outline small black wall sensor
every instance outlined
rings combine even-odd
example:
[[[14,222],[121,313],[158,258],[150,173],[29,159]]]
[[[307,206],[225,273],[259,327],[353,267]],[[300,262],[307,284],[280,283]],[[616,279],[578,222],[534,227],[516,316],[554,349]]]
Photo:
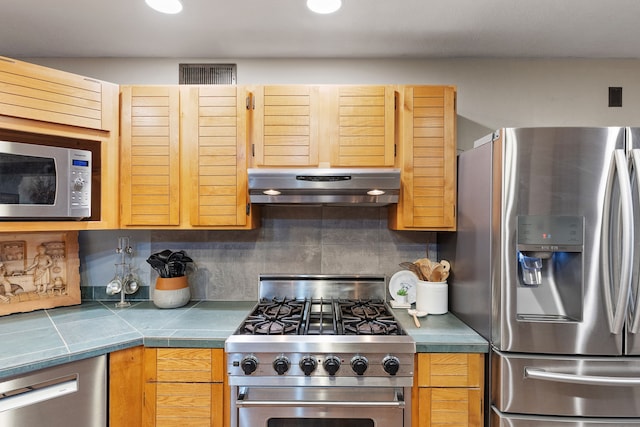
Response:
[[[611,107],[622,107],[622,87],[609,87],[608,106]]]

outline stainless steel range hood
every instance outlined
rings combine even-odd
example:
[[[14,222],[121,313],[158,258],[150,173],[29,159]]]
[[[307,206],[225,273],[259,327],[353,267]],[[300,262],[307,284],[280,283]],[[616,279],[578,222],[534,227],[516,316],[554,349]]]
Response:
[[[263,169],[249,168],[248,173],[248,182],[250,199],[251,203],[262,204],[303,204],[380,206],[398,202],[398,198],[400,186],[400,169],[390,168],[315,168],[293,169]]]

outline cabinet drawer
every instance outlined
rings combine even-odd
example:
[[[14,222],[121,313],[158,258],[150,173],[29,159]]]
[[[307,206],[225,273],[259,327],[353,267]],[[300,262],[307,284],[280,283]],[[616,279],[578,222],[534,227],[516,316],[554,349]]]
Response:
[[[418,355],[418,365],[419,365],[417,382],[419,387],[479,387],[483,384],[484,372],[483,354],[447,353],[438,353],[430,354],[422,353]]]
[[[203,383],[221,383],[224,377],[223,368],[223,351],[219,349],[164,348],[146,348],[145,353],[145,373],[146,381],[157,382],[180,382]]]

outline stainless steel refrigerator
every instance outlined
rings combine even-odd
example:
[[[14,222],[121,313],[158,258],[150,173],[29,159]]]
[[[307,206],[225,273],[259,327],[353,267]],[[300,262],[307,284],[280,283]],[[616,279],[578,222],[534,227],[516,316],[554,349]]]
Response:
[[[443,253],[452,258],[450,310],[489,340],[491,348],[488,366],[488,418],[492,426],[532,427],[547,426],[640,426],[640,354],[638,292],[639,217],[637,171],[640,165],[640,130],[620,127],[605,128],[504,128],[477,142],[474,148],[458,156],[458,231],[442,244]]]

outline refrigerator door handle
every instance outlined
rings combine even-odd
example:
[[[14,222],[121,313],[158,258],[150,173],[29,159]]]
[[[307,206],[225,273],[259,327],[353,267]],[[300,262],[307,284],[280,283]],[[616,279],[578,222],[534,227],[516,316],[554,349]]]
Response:
[[[636,386],[640,385],[640,377],[595,376],[550,372],[544,369],[525,367],[524,372],[524,378],[564,383],[587,385],[612,386]]]
[[[631,162],[632,170],[635,172],[636,186],[640,200],[640,149],[631,149]],[[631,325],[629,329],[630,333],[635,334],[639,333],[640,327],[640,292],[637,292],[634,307],[635,312],[632,319]]]
[[[628,302],[632,276],[633,244],[633,211],[630,178],[625,150],[614,150],[613,162],[616,166],[610,172],[607,188],[609,194],[606,200],[605,213],[603,219],[603,242],[610,242],[610,235],[609,231],[611,204],[611,190],[613,183],[613,170],[617,173],[620,192],[622,233],[621,231],[622,247],[620,264],[620,279],[618,297],[615,308],[612,304],[611,271],[608,244],[603,245],[603,281],[605,302],[607,306],[610,330],[612,334],[621,334],[628,308]]]

